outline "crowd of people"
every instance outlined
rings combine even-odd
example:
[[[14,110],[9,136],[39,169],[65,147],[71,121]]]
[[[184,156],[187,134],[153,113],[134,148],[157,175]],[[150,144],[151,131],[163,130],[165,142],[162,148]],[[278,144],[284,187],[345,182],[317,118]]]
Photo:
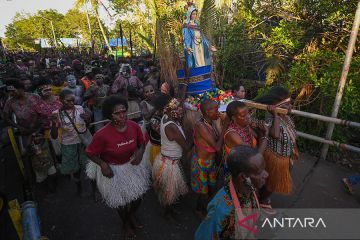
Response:
[[[190,191],[197,195],[197,202],[194,211],[203,221],[195,233],[195,239],[237,239],[244,238],[236,223],[245,208],[262,208],[270,214],[274,214],[271,204],[271,193],[292,194],[291,170],[293,163],[299,156],[296,144],[295,125],[289,116],[276,113],[276,108],[291,108],[291,99],[288,91],[280,86],[274,87],[254,101],[268,105],[268,110],[263,120],[250,111],[242,99],[246,98],[244,86],[237,85],[232,88],[234,99],[226,108],[226,112],[220,113],[218,102],[208,99],[201,101],[201,118],[193,120],[190,134],[184,130],[184,119],[188,110],[184,108],[183,99],[176,98],[176,88],[160,80],[159,66],[150,59],[141,58],[117,61],[110,57],[72,55],[60,56],[42,56],[31,54],[16,54],[8,57],[7,63],[1,63],[0,102],[1,116],[6,124],[14,129],[19,139],[18,143],[25,160],[30,162],[36,183],[46,186],[48,191],[55,191],[58,174],[71,176],[80,196],[92,195],[98,192],[107,206],[116,209],[122,221],[126,239],[134,239],[137,229],[142,227],[135,216],[144,195],[151,187],[155,190],[166,217],[175,214],[174,204]]]

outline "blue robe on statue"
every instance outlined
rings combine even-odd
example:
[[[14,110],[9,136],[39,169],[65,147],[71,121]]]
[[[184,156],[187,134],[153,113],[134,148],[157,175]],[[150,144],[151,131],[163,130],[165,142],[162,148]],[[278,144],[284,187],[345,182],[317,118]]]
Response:
[[[193,68],[206,66],[211,64],[211,60],[209,52],[209,45],[208,41],[202,32],[197,21],[191,19],[191,14],[198,9],[193,6],[187,11],[187,18],[184,24],[182,31],[184,47],[184,53],[186,61],[187,67],[189,69]],[[193,50],[190,54],[188,50],[190,48]]]
[[[211,60],[209,52],[209,46],[208,42],[206,38],[198,27],[189,25],[185,25],[182,30],[183,37],[184,43],[184,52],[187,65],[187,68],[203,67],[201,66],[196,65],[196,59],[197,57],[204,58],[204,63],[206,63],[202,66],[211,65]],[[196,44],[200,44],[202,45],[203,49],[203,56],[197,56],[196,53]],[[199,34],[201,37],[201,42],[199,43],[195,38],[195,34]],[[190,48],[194,51],[193,52],[189,54],[188,50],[186,49]]]

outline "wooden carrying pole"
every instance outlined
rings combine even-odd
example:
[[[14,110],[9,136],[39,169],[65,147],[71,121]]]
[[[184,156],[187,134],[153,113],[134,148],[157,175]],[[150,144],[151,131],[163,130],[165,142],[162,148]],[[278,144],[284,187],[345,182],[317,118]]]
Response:
[[[316,114],[312,113],[305,112],[297,110],[292,110],[290,111],[286,109],[281,108],[277,108],[274,110],[278,113],[283,114],[291,114],[304,117],[323,121],[336,124],[353,127],[357,127],[360,128],[360,123],[356,122],[349,121],[335,118]],[[257,108],[258,109],[265,110],[266,112],[268,105],[258,103],[246,100],[244,100],[244,103],[249,107]]]
[[[334,124],[346,125],[347,126],[360,127],[360,123],[343,120],[320,115],[311,113],[304,112],[296,110],[292,110],[290,111],[286,109],[281,108],[277,108],[274,110],[278,113],[283,114],[292,114],[301,116],[314,119],[321,120],[326,122],[330,122]],[[300,137],[314,141],[329,145],[338,147],[338,148],[360,153],[360,148],[353,146],[345,144],[340,143],[332,140],[325,139],[320,137],[305,133],[297,131],[297,135]],[[251,107],[262,110],[267,110],[268,105],[258,103],[246,100],[242,101],[249,107]]]
[[[358,33],[360,22],[360,1],[358,1],[357,8],[353,25],[347,49],[345,58],[341,75],[335,100],[332,111],[331,117],[337,117],[346,82],[347,77],[349,70],[356,41]],[[335,126],[334,123],[329,123],[325,139],[329,140],[332,138],[332,134]],[[320,159],[326,159],[327,153],[330,145],[325,143],[322,148],[321,152]]]
[[[245,106],[256,108],[258,109],[267,111],[267,109],[268,105],[264,104],[262,104],[254,102],[247,100],[243,100],[243,102],[247,105]],[[277,108],[274,110],[278,113],[283,114],[287,114],[290,112],[286,109],[282,108]]]

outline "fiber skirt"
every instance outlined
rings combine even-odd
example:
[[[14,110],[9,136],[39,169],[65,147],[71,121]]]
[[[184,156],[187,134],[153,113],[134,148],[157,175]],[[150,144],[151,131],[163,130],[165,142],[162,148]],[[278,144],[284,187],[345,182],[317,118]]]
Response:
[[[180,160],[173,160],[159,154],[155,159],[152,171],[153,186],[158,196],[161,205],[165,206],[173,204],[180,196],[186,194],[188,191],[188,189],[180,163]]]
[[[114,175],[112,178],[108,178],[103,175],[99,166],[93,162],[89,161],[86,171],[88,177],[96,181],[98,189],[101,194],[104,201],[108,206],[112,208],[116,208],[124,206],[131,202],[136,200],[140,198],[150,187],[150,173],[149,164],[145,161],[141,161],[140,165],[133,165],[129,162],[121,165],[109,165],[113,171]]]
[[[265,168],[269,175],[266,181],[266,189],[271,192],[274,192],[282,194],[287,195],[291,193],[293,188],[293,183],[290,171],[290,157],[281,156],[275,153],[268,149],[266,149],[263,155],[266,164]]]
[[[160,154],[160,150],[161,150],[159,145],[157,145],[153,144],[149,141],[146,146],[145,151],[143,156],[143,160],[147,161],[150,165],[151,166],[153,165],[155,160],[157,156],[158,155]]]

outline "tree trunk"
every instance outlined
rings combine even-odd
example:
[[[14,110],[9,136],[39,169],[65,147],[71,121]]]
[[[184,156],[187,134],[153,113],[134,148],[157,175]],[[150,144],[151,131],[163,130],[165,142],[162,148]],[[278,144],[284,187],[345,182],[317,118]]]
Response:
[[[112,51],[112,49],[110,45],[107,37],[103,28],[99,14],[97,9],[95,9],[95,12],[98,23],[102,34],[104,39],[105,43],[110,51]]]
[[[95,53],[94,48],[94,40],[92,32],[91,24],[89,14],[87,7],[87,5],[85,5],[86,7],[86,13],[87,21],[89,32],[91,43],[91,49],[93,54]]]

